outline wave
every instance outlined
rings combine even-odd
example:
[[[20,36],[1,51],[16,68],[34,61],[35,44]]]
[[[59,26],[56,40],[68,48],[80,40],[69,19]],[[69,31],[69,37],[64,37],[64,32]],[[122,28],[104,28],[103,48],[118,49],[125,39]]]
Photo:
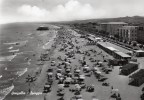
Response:
[[[0,80],[2,77],[2,75],[0,75]]]
[[[42,48],[45,49],[49,49],[52,44],[53,40],[56,38],[56,34],[51,38],[53,39],[51,39],[45,44],[44,44]]]
[[[0,90],[0,100],[2,100],[14,89],[14,85],[12,84],[11,86],[4,89]]]
[[[20,50],[18,49],[14,50],[9,50],[9,52],[18,52]]]
[[[14,46],[12,46],[8,48],[9,50],[14,48],[12,47]]]
[[[19,77],[26,73],[28,69],[28,68],[23,69],[25,70],[19,71],[15,74],[19,76],[17,77]]]
[[[20,53],[14,53],[17,55],[25,54],[22,52],[18,52]]]
[[[12,45],[21,44],[25,44],[29,41],[27,40],[23,41],[14,42],[2,43],[6,45]]]
[[[10,61],[16,57],[18,55],[14,54],[16,55],[4,56],[6,57],[0,57],[0,61]]]
[[[8,43],[4,43],[2,44],[9,45],[14,45],[20,42],[10,42]]]
[[[7,68],[6,66],[4,70],[7,70]]]

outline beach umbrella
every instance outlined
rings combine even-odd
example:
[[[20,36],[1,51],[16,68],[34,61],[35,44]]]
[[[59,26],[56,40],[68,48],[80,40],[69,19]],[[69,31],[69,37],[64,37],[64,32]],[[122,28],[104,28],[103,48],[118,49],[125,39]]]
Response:
[[[99,71],[95,71],[98,73],[96,74],[101,74],[101,72]]]
[[[51,86],[49,85],[45,85],[45,87],[49,88]]]
[[[68,73],[68,75],[72,75],[72,73]]]
[[[94,70],[98,70],[98,68],[96,67],[94,67]]]
[[[85,69],[90,69],[88,66],[86,67],[83,68]]]
[[[65,81],[67,82],[71,82],[72,79],[69,77],[67,77]]]
[[[49,72],[48,75],[53,75],[53,73],[51,72]]]
[[[118,92],[120,90],[118,89],[112,89],[113,92]]]
[[[94,98],[91,100],[98,100],[100,99]]]
[[[59,89],[63,89],[64,88],[64,84],[59,84],[58,87]]]
[[[57,73],[58,76],[62,76],[62,74],[61,73]]]
[[[93,95],[92,100],[100,100],[98,99],[97,99],[95,95],[94,97]]]
[[[76,89],[81,89],[80,85],[79,84],[75,84]]]
[[[61,77],[60,76],[59,80],[63,80],[65,78]]]
[[[65,62],[65,64],[70,65],[70,63],[69,62]]]
[[[80,75],[80,79],[85,79],[85,75]]]
[[[58,68],[57,70],[61,71],[63,69]]]
[[[62,77],[62,74],[61,73],[57,73],[57,77],[60,78]]]
[[[80,69],[76,69],[76,72],[80,72],[81,70]]]
[[[77,100],[78,100],[82,99],[83,100],[82,98],[82,95],[76,95]]]

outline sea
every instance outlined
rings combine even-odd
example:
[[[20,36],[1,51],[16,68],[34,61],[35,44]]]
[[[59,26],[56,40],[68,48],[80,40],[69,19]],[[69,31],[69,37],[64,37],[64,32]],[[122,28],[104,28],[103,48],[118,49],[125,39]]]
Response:
[[[41,48],[38,46],[42,46],[44,48],[45,45],[48,45],[48,42],[51,41],[52,37],[54,37],[56,36],[52,33],[54,32],[49,32],[48,37],[46,40],[42,41],[41,40],[43,37],[45,33],[46,32],[37,32],[37,30],[35,29],[44,24],[38,23],[12,23],[8,24],[4,24],[0,25],[0,100],[3,100],[16,86],[17,88],[16,84],[14,84],[16,79],[22,77],[29,69],[35,62],[35,61],[37,58],[32,55],[40,52],[38,48]],[[42,42],[47,42],[46,44],[40,43]],[[36,35],[39,34],[41,35]]]

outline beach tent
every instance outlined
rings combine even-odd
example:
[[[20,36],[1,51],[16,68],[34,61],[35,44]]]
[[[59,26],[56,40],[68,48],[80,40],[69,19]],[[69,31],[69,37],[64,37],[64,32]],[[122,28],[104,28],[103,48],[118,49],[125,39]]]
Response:
[[[60,89],[64,89],[64,84],[58,84],[58,88]]]
[[[82,99],[82,95],[76,95],[77,100],[78,100]]]
[[[96,71],[97,74],[101,74],[101,72],[100,71]]]
[[[50,75],[54,75],[53,74],[52,72],[50,72],[46,74]]]
[[[96,67],[92,68],[94,69],[94,71],[100,70]]]
[[[81,89],[80,85],[79,84],[75,84],[75,88],[79,90]]]
[[[118,92],[120,90],[118,89],[112,89],[112,92]]]
[[[98,100],[100,99],[94,98],[91,100]]]
[[[66,82],[71,82],[72,80],[72,78],[68,77],[67,77],[65,81]]]
[[[80,75],[80,79],[85,79],[85,75]]]
[[[80,69],[76,69],[75,72],[79,73],[81,70]]]

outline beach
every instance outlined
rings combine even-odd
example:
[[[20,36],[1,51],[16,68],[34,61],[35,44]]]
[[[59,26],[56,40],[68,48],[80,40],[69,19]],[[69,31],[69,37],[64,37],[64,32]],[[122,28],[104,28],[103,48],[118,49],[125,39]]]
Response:
[[[28,26],[24,24],[20,23],[16,24],[4,25],[1,27],[0,41],[1,39],[0,54],[0,65],[1,63],[0,70],[0,76],[1,74],[0,81],[0,95],[1,99],[5,98],[5,96],[11,92],[16,90],[17,92],[22,91],[26,92],[26,89],[28,88],[22,87],[24,88],[20,87],[28,84],[25,83],[25,78],[26,78],[28,74],[33,75],[42,68],[41,66],[37,65],[37,61],[40,57],[41,53],[45,51],[46,50],[42,47],[46,44],[48,44],[44,47],[48,47],[45,49],[50,49],[52,44],[53,44],[52,41],[55,37],[56,36],[56,32],[53,28],[53,26],[47,25],[52,28],[48,31],[42,32],[40,32],[36,30],[39,25],[41,24],[28,24]],[[10,100],[16,100],[11,98],[10,96]]]
[[[81,100],[93,100],[93,96],[99,100],[115,100],[115,98],[111,98],[112,92],[112,87],[117,90],[123,100],[140,100],[141,88],[143,87],[136,87],[128,85],[129,80],[127,76],[119,75],[119,66],[114,66],[114,68],[108,66],[107,59],[113,59],[113,57],[101,49],[96,45],[90,45],[86,44],[89,42],[86,38],[82,38],[80,34],[73,30],[69,28],[63,28],[61,29],[57,26],[46,24],[48,27],[53,27],[46,31],[36,31],[36,29],[39,25],[34,26],[36,27],[29,28],[25,30],[24,29],[15,31],[14,32],[16,36],[8,36],[2,35],[1,42],[2,45],[0,49],[1,54],[0,61],[0,75],[2,75],[0,78],[0,96],[3,96],[2,100],[57,100],[62,97],[66,100],[77,100],[71,98],[75,97],[75,93],[69,90],[74,87],[76,83],[74,84],[70,84],[69,87],[64,87],[63,92],[64,90],[64,96],[58,96],[60,78],[57,79],[56,76],[58,74],[58,70],[61,70],[60,73],[64,79],[64,82],[61,84],[65,84],[66,79],[70,77],[70,80],[77,80],[75,75],[76,71],[85,78],[84,81],[85,88],[79,90],[81,96],[82,94]],[[107,79],[101,82],[96,76],[96,74],[93,70],[96,68],[101,77],[105,77]],[[43,94],[44,88],[47,84],[50,85],[50,92],[44,93]],[[93,92],[88,92],[86,87],[93,86],[94,90]],[[103,72],[102,68],[108,68],[112,71],[108,73]],[[33,78],[33,82],[27,82],[28,76]],[[53,69],[51,78],[49,78],[49,69]],[[86,61],[86,64],[82,65],[82,61]],[[109,84],[108,86],[104,86],[103,83]],[[71,73],[71,77],[66,75]],[[83,70],[90,69],[86,72]],[[67,73],[67,69],[70,70]],[[1,91],[5,90],[6,92]]]

